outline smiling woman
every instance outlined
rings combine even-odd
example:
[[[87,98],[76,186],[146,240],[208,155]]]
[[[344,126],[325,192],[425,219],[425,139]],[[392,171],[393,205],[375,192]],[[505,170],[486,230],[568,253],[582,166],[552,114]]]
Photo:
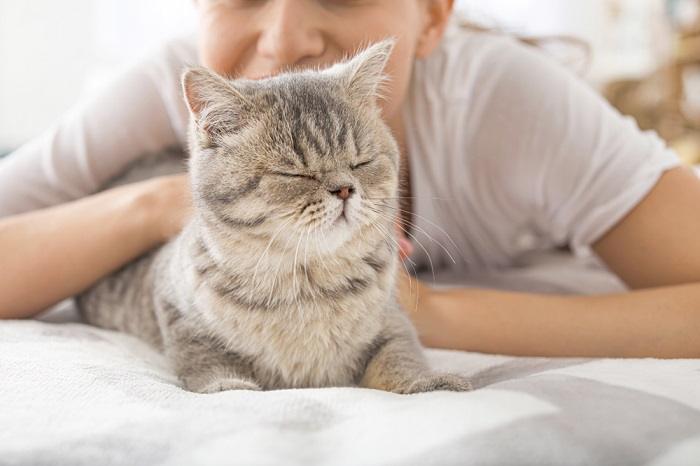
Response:
[[[631,288],[653,288],[592,297],[547,296],[535,293],[516,294],[483,290],[434,290],[418,282],[418,300],[408,292],[409,277],[399,280],[398,298],[414,319],[425,344],[453,348],[538,355],[699,356],[700,314],[694,304],[700,295],[700,248],[693,247],[700,225],[694,206],[700,203],[700,183],[655,134],[642,132],[632,121],[625,119],[579,78],[532,47],[498,33],[461,28],[451,16],[452,0],[375,0],[359,1],[287,0],[220,2],[199,0],[199,35],[172,41],[152,57],[133,68],[45,134],[24,146],[0,163],[0,234],[0,313],[7,317],[31,316],[55,302],[83,290],[101,278],[177,234],[191,216],[189,184],[185,178],[164,178],[91,196],[143,154],[185,144],[189,110],[182,96],[179,78],[185,66],[198,63],[225,76],[253,81],[289,70],[324,68],[374,42],[393,36],[397,43],[389,60],[380,111],[398,145],[400,161],[399,227],[415,246],[411,259],[417,266],[447,269],[464,276],[510,267],[528,251],[567,246],[579,255],[593,251]],[[300,168],[276,167],[276,172],[305,175]],[[332,190],[345,197],[347,185],[340,183]],[[314,180],[289,178],[290,187]],[[360,157],[347,162],[358,165],[369,161]],[[372,163],[356,170],[374,170]],[[37,243],[51,245],[38,252]],[[39,290],[32,284],[47,283]]]

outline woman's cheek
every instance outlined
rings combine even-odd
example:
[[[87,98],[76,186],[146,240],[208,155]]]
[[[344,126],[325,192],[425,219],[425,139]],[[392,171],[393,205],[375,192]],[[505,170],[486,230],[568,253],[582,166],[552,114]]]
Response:
[[[222,75],[232,75],[241,68],[240,60],[244,54],[246,46],[251,40],[246,38],[245,18],[224,12],[210,12],[201,14],[199,30],[199,55],[201,64]]]

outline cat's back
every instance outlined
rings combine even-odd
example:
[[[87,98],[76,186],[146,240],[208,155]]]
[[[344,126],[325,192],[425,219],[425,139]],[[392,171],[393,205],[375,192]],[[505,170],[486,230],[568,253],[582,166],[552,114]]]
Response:
[[[162,337],[155,311],[156,301],[157,278],[162,265],[171,254],[172,244],[168,243],[127,264],[115,272],[104,278],[93,286],[76,297],[76,305],[81,316],[85,322],[102,328],[121,331],[137,336],[158,348],[162,348]]]

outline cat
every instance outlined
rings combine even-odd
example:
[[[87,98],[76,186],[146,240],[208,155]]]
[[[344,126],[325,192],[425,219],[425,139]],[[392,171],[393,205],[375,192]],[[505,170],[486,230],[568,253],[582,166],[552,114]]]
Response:
[[[194,206],[192,219],[174,239],[109,276],[77,297],[78,309],[87,323],[136,335],[165,353],[186,390],[205,394],[237,389],[260,390],[341,386],[358,386],[406,394],[437,390],[470,391],[470,382],[459,375],[431,372],[414,328],[396,300],[397,242],[392,238],[398,186],[399,148],[383,120],[378,103],[386,78],[384,69],[394,46],[391,38],[362,49],[357,55],[323,70],[288,72],[260,80],[230,80],[204,68],[189,68],[182,76],[182,89],[190,114],[188,166]]]

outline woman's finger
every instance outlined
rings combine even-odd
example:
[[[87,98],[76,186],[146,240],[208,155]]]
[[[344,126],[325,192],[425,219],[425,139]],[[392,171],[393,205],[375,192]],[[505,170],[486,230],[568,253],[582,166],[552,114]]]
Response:
[[[405,260],[407,257],[411,255],[412,250],[412,246],[410,242],[404,237],[400,237],[398,241],[399,245],[399,252],[401,260]]]
[[[408,257],[413,253],[413,246],[411,243],[406,237],[401,229],[401,228],[397,221],[396,226],[396,231],[398,240],[399,248],[399,252],[401,260],[404,260]]]

